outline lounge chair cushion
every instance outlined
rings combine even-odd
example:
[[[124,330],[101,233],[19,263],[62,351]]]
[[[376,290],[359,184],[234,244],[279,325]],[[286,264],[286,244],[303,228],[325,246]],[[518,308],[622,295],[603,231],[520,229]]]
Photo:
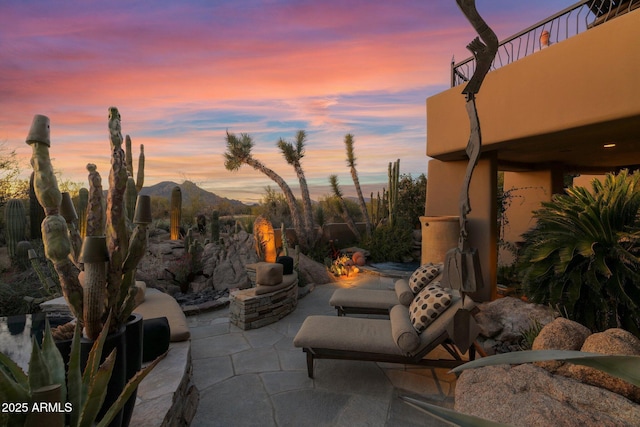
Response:
[[[395,292],[388,290],[381,290],[357,288],[341,288],[334,291],[330,299],[330,305],[334,307],[348,307],[367,308],[388,310],[399,303]]]
[[[442,264],[435,264],[429,263],[421,266],[412,273],[409,280],[409,285],[411,289],[414,294],[418,294],[422,289],[433,281],[441,272],[442,268]]]
[[[409,313],[408,307],[400,304],[393,307],[390,312],[390,319],[392,336],[398,348],[407,354],[410,354],[420,346],[420,338],[416,330],[411,323]]]
[[[441,287],[439,282],[434,282],[423,289],[415,298],[409,308],[411,323],[419,334],[442,313],[451,306],[452,300],[452,293],[450,289],[446,289]]]
[[[403,279],[398,279],[395,284],[395,291],[399,302],[404,306],[409,307],[415,296],[410,287],[407,281]]]
[[[269,286],[277,285],[281,283],[283,279],[283,265],[278,263],[258,263],[256,267],[256,282],[258,285]]]

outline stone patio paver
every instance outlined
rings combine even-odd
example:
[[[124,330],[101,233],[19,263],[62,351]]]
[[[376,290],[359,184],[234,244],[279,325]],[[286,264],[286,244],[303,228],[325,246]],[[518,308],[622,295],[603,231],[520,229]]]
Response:
[[[399,398],[403,395],[421,398],[443,406],[452,407],[455,377],[444,370],[373,362],[333,360],[318,360],[315,364],[315,379],[308,378],[306,368],[306,356],[301,349],[293,347],[293,338],[307,316],[316,314],[337,315],[328,302],[333,291],[339,287],[363,287],[371,289],[388,289],[393,286],[394,279],[360,274],[357,278],[337,284],[320,285],[299,301],[296,310],[276,323],[257,329],[245,331],[229,323],[228,307],[188,318],[192,336],[193,378],[200,392],[200,404],[192,423],[193,427],[208,426],[379,426],[383,427],[408,426],[444,426],[445,424],[412,407]]]

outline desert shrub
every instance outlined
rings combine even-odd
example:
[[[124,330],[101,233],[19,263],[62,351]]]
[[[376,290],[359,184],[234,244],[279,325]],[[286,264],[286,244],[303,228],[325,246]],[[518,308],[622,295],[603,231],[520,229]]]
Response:
[[[522,280],[529,298],[535,302],[554,305],[566,312],[569,318],[585,325],[594,331],[601,331],[611,327],[621,327],[640,337],[640,214],[640,173],[630,174],[625,170],[616,175],[608,174],[603,181],[593,180],[591,193],[584,187],[568,187],[565,195],[556,195],[533,214],[537,221],[537,226],[525,234],[525,243],[521,256]]]
[[[393,262],[403,262],[411,257],[413,247],[412,232],[412,227],[406,225],[399,224],[393,227],[387,224],[376,227],[371,236],[362,240],[362,246],[369,250],[371,262],[382,262],[386,261]]]

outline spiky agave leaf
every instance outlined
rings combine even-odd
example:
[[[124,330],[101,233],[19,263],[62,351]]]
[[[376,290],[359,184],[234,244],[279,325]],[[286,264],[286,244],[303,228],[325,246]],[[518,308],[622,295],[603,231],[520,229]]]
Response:
[[[117,350],[114,349],[91,377],[88,386],[86,400],[82,407],[78,427],[90,427],[94,424],[95,419],[103,404],[107,393],[107,387],[114,367]],[[87,363],[87,368],[90,366]]]
[[[561,350],[532,350],[530,351],[520,351],[501,354],[478,359],[466,363],[451,370],[454,373],[458,373],[464,370],[482,367],[509,364],[519,364],[553,360],[569,362],[575,364],[587,366],[594,368],[621,379],[635,386],[640,386],[640,356],[630,355],[610,355],[577,351]]]
[[[484,419],[479,417],[458,412],[409,397],[405,396],[401,396],[402,399],[410,405],[440,420],[450,424],[462,427],[508,427],[508,425]]]
[[[102,419],[98,424],[97,427],[106,427],[121,410],[141,382],[151,371],[165,356],[161,355],[143,369],[135,374],[128,382],[123,390],[117,399],[105,414]]]
[[[66,384],[66,370],[63,358],[58,349],[53,338],[48,318],[45,321],[45,332],[42,345],[42,354],[47,365],[50,375],[52,384],[60,384],[61,388],[61,401],[66,402],[67,391]]]
[[[75,328],[70,354],[68,372],[67,383],[68,400],[75,410],[71,412],[71,426],[78,426],[81,412],[80,409],[84,404],[84,398],[87,392],[82,381],[82,375],[80,366],[81,362],[80,345],[82,334],[82,330],[78,321]]]

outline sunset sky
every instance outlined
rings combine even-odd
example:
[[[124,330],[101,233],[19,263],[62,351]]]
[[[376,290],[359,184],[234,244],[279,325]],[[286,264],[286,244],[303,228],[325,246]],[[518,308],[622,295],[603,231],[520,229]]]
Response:
[[[347,0],[193,1],[100,1],[0,0],[0,142],[19,153],[24,177],[29,176],[31,149],[24,142],[34,114],[50,116],[53,163],[64,179],[86,183],[86,163],[96,163],[106,185],[109,166],[107,107],[117,106],[122,116],[122,133],[131,135],[136,159],[140,143],[146,146],[145,186],[168,180],[179,183],[187,179],[218,195],[249,202],[258,201],[267,185],[277,188],[272,181],[245,165],[236,173],[224,169],[225,131],[250,134],[255,140],[254,156],[285,178],[297,194],[297,176],[278,151],[276,143],[280,137],[292,141],[299,128],[308,131],[306,155],[302,163],[315,200],[328,193],[328,175],[337,173],[344,193],[355,194],[345,159],[344,134],[354,133],[358,172],[366,193],[386,187],[388,162],[401,159],[401,173],[421,174],[427,170],[425,99],[449,87],[452,55],[459,61],[469,56],[465,46],[476,34],[453,0],[351,1]],[[574,0],[477,1],[478,9],[501,40],[573,4]]]

